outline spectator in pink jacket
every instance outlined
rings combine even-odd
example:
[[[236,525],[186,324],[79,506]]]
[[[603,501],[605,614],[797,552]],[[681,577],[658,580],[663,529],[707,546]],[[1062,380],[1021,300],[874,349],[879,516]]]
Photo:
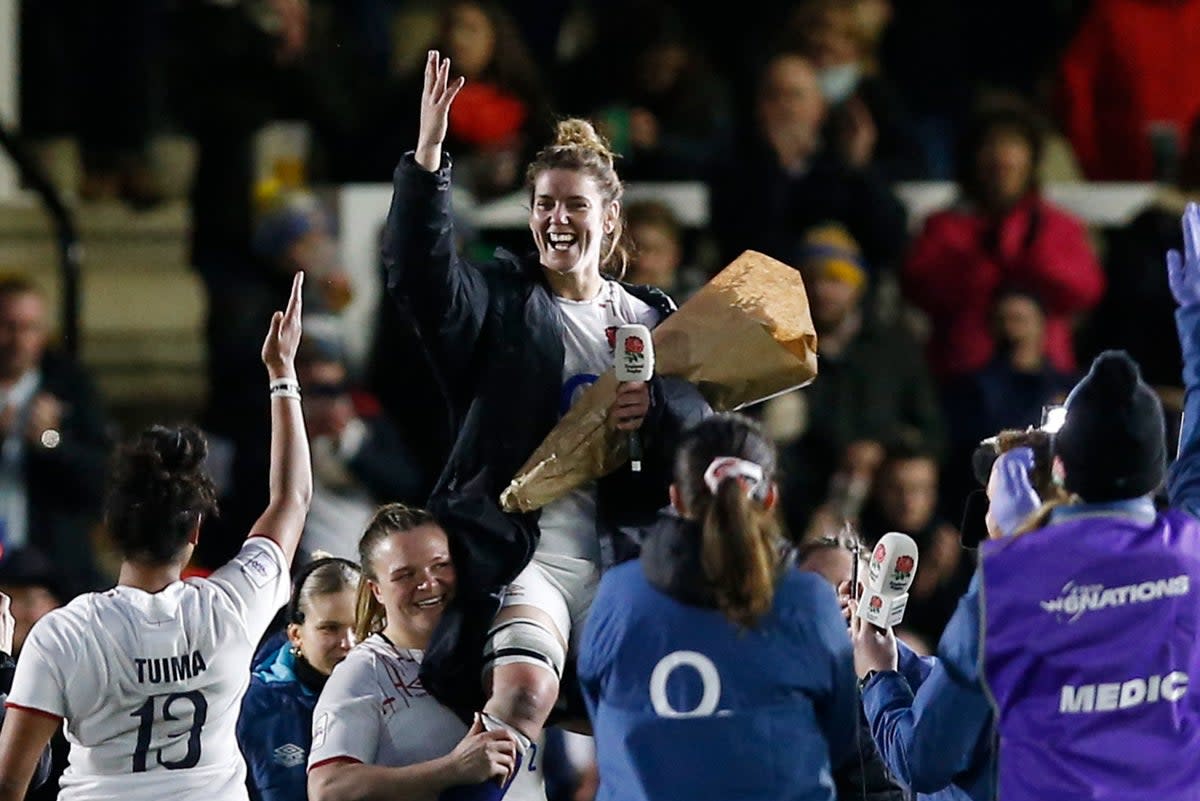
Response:
[[[1048,202],[1041,193],[1036,178],[1041,149],[1041,122],[1024,108],[1007,103],[982,108],[968,127],[959,150],[959,200],[951,207],[928,217],[903,266],[901,278],[905,296],[928,316],[932,328],[927,353],[933,373],[941,380],[977,370],[989,362],[996,348],[990,314],[996,296],[1000,290],[1019,290],[1037,298],[1046,311],[1046,350],[1052,366],[1067,373],[1076,368],[1072,329],[1076,316],[1096,306],[1104,291],[1105,279],[1080,220]]]

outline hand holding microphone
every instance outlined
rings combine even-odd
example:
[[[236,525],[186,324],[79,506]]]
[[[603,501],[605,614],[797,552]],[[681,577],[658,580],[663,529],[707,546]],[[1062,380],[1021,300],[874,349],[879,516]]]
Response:
[[[646,383],[653,377],[654,365],[654,351],[650,331],[646,326],[638,324],[628,324],[620,327],[615,335],[614,369],[617,380],[621,384],[612,411],[617,429],[629,431],[629,449],[631,468],[634,472],[641,472],[643,453],[641,438],[638,431],[649,408],[649,392]]]
[[[861,678],[871,671],[897,670],[898,652],[892,627],[901,622],[917,565],[918,553],[915,541],[906,534],[891,532],[882,537],[873,552],[868,566],[866,586],[860,599],[852,604],[854,612],[851,635],[854,646],[855,673]]]
[[[880,538],[869,560],[864,591],[859,601],[857,613],[858,617],[882,629],[894,627],[902,621],[908,598],[908,590],[912,585],[918,562],[918,549],[914,540],[908,535],[897,532],[889,532]]]

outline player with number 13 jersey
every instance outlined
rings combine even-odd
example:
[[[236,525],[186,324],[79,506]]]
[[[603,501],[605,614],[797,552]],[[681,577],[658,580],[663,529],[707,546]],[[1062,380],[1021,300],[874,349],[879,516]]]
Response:
[[[20,654],[0,741],[0,801],[20,799],[28,786],[37,755],[61,724],[70,745],[69,764],[60,780],[60,801],[246,800],[245,763],[238,749],[235,727],[249,679],[252,653],[277,610],[286,603],[290,589],[289,567],[302,531],[312,490],[311,465],[293,362],[301,334],[301,275],[296,276],[286,311],[275,313],[262,353],[270,380],[272,430],[269,503],[236,556],[206,578],[182,578],[206,518],[216,512],[216,492],[206,466],[207,444],[196,428],[153,426],[133,438],[119,453],[106,506],[107,528],[123,559],[116,587],[104,592],[83,594],[34,625]]]
[[[154,594],[126,586],[80,596],[66,606],[50,613],[33,628],[23,649],[9,705],[66,719],[66,736],[71,745],[70,764],[61,780],[63,799],[129,799],[133,801],[189,797],[193,793],[215,799],[245,798],[244,765],[235,736],[235,724],[249,677],[248,667],[255,647],[276,610],[286,602],[290,587],[287,561],[281,548],[266,537],[251,537],[234,559],[207,578],[181,580]]]

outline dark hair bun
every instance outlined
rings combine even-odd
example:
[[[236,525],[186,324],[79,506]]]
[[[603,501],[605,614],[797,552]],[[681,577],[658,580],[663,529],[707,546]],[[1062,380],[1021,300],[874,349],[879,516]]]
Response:
[[[216,492],[205,466],[207,443],[201,432],[192,426],[170,427],[156,425],[142,432],[117,453],[108,501],[107,516],[111,534],[125,556],[155,562],[168,562],[181,549],[200,515],[216,513]]]
[[[168,428],[161,426],[156,426],[149,431],[157,437],[156,446],[165,469],[173,473],[193,473],[201,468],[207,455],[207,443],[199,431],[192,427]]]

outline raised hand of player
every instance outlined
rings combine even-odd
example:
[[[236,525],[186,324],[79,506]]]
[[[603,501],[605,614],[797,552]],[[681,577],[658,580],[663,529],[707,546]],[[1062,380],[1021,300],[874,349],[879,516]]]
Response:
[[[272,317],[269,330],[262,349],[262,359],[271,378],[295,378],[294,359],[300,343],[302,331],[301,319],[302,315],[302,292],[304,280],[304,272],[297,272],[294,278],[289,299],[285,311],[275,311]]]
[[[515,763],[517,745],[512,735],[506,730],[487,731],[477,713],[472,727],[447,757],[456,784],[477,784],[493,779],[503,786],[512,773]]]
[[[1167,261],[1169,285],[1173,295],[1180,307],[1200,303],[1200,207],[1194,202],[1188,202],[1181,220],[1184,245],[1184,251],[1168,250]]]
[[[418,164],[429,171],[440,169],[442,145],[447,134],[449,109],[455,97],[466,81],[461,76],[451,82],[449,76],[450,59],[442,57],[438,50],[430,50],[425,67],[418,140],[414,158]]]

